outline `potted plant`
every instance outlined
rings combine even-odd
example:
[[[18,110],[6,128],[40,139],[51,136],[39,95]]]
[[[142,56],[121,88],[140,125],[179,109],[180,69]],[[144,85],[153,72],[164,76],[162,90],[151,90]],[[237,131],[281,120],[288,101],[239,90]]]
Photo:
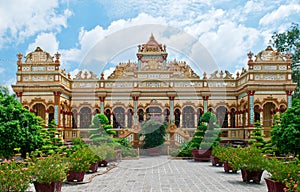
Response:
[[[268,173],[269,178],[264,178],[267,185],[268,189],[269,192],[273,192],[292,191],[297,191],[297,186],[299,191],[300,187],[298,185],[298,183],[300,179],[300,167],[297,161],[287,161],[281,160],[274,158],[273,158],[268,161],[266,169]]]
[[[148,155],[154,156],[162,154],[161,153],[161,145],[164,144],[165,140],[164,138],[166,134],[167,123],[162,123],[160,119],[156,118],[158,119],[150,119],[142,124],[142,126],[139,136],[144,138],[142,147],[144,150],[145,148],[148,153]]]
[[[69,160],[70,164],[67,179],[67,181],[75,181],[79,182],[83,181],[85,173],[85,172],[89,171],[90,166],[91,162],[91,159],[94,159],[94,157],[90,157],[89,155],[90,153],[88,147],[83,147],[81,148],[76,148],[76,150],[69,152]]]
[[[0,163],[0,191],[26,191],[29,187],[30,182],[31,180],[31,176],[30,171],[25,163],[21,162],[17,162],[12,160],[6,160],[1,162]]]
[[[235,167],[236,168],[241,169],[242,174],[242,178],[244,182],[250,182],[251,180],[255,183],[259,183],[261,179],[262,174],[265,169],[267,164],[267,160],[264,156],[260,149],[257,148],[253,146],[248,146],[250,147],[240,148],[235,148],[236,152],[237,152],[236,157],[237,158],[231,158],[230,161],[231,165]]]
[[[219,138],[220,131],[215,128],[219,128],[219,126],[215,123],[217,120],[216,115],[210,112],[206,112],[201,116],[200,120],[200,124],[195,132],[193,137],[191,141],[193,144],[191,145],[195,148],[191,151],[195,161],[209,161],[211,158],[212,148],[218,145],[219,145],[220,137]]]
[[[61,191],[62,183],[67,177],[68,168],[68,162],[67,158],[60,154],[55,154],[44,157],[33,158],[32,162],[31,171],[32,178],[36,192],[59,192]]]
[[[217,158],[218,158],[221,163],[222,161],[224,166],[224,170],[227,174],[228,173],[231,171],[234,173],[235,173],[239,170],[238,166],[232,165],[230,163],[232,160],[238,158],[237,148],[235,148],[227,146],[219,146],[214,148],[213,151],[213,152]],[[216,148],[217,152],[214,152],[215,150],[215,148]]]
[[[223,165],[223,161],[220,160],[220,156],[221,157],[224,150],[224,147],[223,147],[219,145],[217,146],[215,146],[212,150],[212,154],[211,158],[212,166],[221,166]]]

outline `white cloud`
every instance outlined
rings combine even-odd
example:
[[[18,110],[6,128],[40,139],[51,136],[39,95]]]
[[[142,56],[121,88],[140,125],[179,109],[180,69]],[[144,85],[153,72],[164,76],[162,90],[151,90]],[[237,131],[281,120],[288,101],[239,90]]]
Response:
[[[161,17],[153,17],[147,14],[141,13],[136,18],[125,20],[123,19],[112,22],[108,28],[104,30],[101,26],[97,26],[89,31],[83,28],[81,28],[78,38],[79,42],[78,48],[74,48],[67,50],[60,50],[62,57],[63,62],[62,62],[64,66],[69,66],[71,62],[82,63],[89,53],[91,49],[99,44],[103,43],[108,36],[125,28],[126,29],[135,26],[141,26],[147,24],[147,25],[152,24],[166,24],[166,20]],[[100,52],[96,53],[98,58],[102,58],[107,61],[112,55],[117,53],[113,51],[116,47],[120,48],[120,46],[124,41],[132,40],[135,43],[139,36],[147,36],[147,38],[144,38],[146,41],[152,31],[143,31],[143,34],[127,34],[123,36],[119,36],[118,39],[114,39],[114,42],[107,42],[105,49]],[[121,48],[124,49],[124,44]],[[110,56],[107,58],[108,54]]]
[[[38,0],[28,0],[24,1],[14,0],[7,1],[0,1],[0,43],[0,47],[7,43],[18,42],[16,43],[22,42],[27,38],[36,34],[43,31],[59,31],[63,27],[67,27],[67,20],[72,14],[70,10],[66,9],[61,13],[57,11],[59,4],[57,0],[50,1],[46,0],[42,1]]]
[[[56,53],[58,51],[59,43],[56,38],[55,34],[51,33],[42,33],[38,35],[34,43],[29,44],[26,55],[27,54],[35,50],[37,46],[38,47],[39,47],[45,51],[51,54],[52,55]]]
[[[0,68],[0,74],[4,72],[6,70],[4,68]]]
[[[300,11],[300,5],[298,4],[292,4],[294,3],[287,5],[282,5],[277,9],[273,11],[272,12],[265,15],[265,16],[260,19],[259,24],[264,25],[270,25],[274,23],[278,23],[279,21],[283,21],[288,17],[291,15],[299,15]]]
[[[108,76],[112,74],[115,69],[115,67],[111,67],[103,71],[104,75],[104,77],[106,80]]]

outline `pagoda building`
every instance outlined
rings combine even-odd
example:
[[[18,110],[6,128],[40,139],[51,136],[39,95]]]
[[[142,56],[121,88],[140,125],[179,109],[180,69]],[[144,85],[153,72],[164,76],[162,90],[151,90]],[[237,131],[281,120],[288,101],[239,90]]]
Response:
[[[147,43],[138,46],[136,63],[131,61],[118,64],[112,74],[105,78],[103,73],[98,75],[92,71],[82,70],[73,78],[70,74],[60,67],[60,54],[56,53],[53,57],[39,47],[24,57],[21,53],[18,54],[16,78],[16,84],[12,86],[21,104],[26,108],[44,119],[47,126],[53,119],[64,134],[65,139],[71,138],[79,132],[83,133],[90,126],[93,116],[98,113],[105,114],[114,128],[124,130],[119,135],[134,140],[131,134],[136,133],[142,122],[152,117],[160,118],[172,125],[171,133],[175,133],[175,140],[179,140],[192,134],[196,127],[202,114],[207,111],[215,113],[222,130],[222,137],[226,138],[247,139],[256,121],[260,121],[266,136],[269,136],[274,115],[283,112],[291,106],[293,92],[296,86],[292,79],[292,75],[290,55],[282,55],[270,46],[255,55],[248,53],[248,69],[241,69],[235,76],[225,69],[217,69],[211,74],[204,73],[200,76],[185,61],[169,60],[166,46],[157,42],[152,34]]]

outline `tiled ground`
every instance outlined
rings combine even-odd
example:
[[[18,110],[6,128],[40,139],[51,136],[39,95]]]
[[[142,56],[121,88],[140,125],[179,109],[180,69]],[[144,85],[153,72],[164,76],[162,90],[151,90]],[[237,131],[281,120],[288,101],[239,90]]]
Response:
[[[262,192],[267,191],[266,185],[263,178],[266,174],[265,171],[260,184],[247,184],[242,181],[240,170],[237,174],[231,173],[225,173],[222,167],[213,167],[210,162],[195,162],[191,160],[171,160],[164,156],[157,157],[142,157],[138,160],[124,160],[119,163],[117,167],[102,175],[96,176],[91,183],[76,185],[63,184],[62,192],[147,192],[211,192]],[[86,174],[85,179],[86,180],[93,175],[91,174]],[[101,168],[99,172],[103,171],[105,169]]]

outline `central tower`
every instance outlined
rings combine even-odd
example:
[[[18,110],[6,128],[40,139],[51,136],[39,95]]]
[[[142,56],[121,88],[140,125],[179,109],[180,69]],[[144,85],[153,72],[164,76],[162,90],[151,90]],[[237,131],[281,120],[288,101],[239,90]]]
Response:
[[[166,45],[159,44],[155,39],[152,33],[147,43],[140,45],[138,45],[138,51],[137,55],[138,61],[138,71],[157,71],[166,70],[166,60],[167,58]]]

